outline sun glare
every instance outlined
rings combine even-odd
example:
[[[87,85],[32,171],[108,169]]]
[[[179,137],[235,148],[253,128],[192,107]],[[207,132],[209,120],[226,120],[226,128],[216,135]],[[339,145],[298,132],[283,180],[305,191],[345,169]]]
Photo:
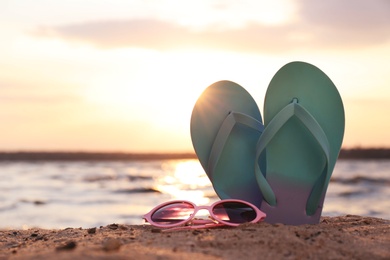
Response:
[[[218,76],[231,70],[229,63],[219,61],[219,57],[215,55],[208,55],[208,53],[194,51],[165,53],[157,52],[145,59],[137,61],[138,66],[129,68],[128,59],[124,58],[128,55],[127,50],[122,50],[123,55],[116,55],[111,61],[112,66],[107,67],[105,71],[97,74],[89,80],[84,96],[87,101],[98,104],[104,109],[108,108],[113,117],[124,120],[128,120],[137,117],[149,120],[159,127],[174,130],[184,125],[188,125],[193,107],[197,99],[205,88],[216,81],[224,78]]]
[[[211,183],[200,164],[197,160],[185,160],[183,161],[172,161],[163,165],[163,168],[165,175],[158,179],[156,189],[165,194],[171,196],[171,199],[180,199],[189,200],[197,204],[206,204],[210,202],[210,196],[213,197],[213,191],[210,192],[211,187]]]

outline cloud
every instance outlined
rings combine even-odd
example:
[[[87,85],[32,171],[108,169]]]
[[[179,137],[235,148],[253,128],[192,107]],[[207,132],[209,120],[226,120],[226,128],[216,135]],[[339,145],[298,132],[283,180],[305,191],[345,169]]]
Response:
[[[320,1],[304,0],[298,0],[299,6],[299,12],[303,19],[308,23],[318,26],[330,27],[336,29],[368,32],[368,30],[385,29],[389,29],[390,23],[390,1],[386,0],[367,1],[365,0],[347,0],[343,1],[335,0]]]
[[[325,49],[329,48],[345,49],[356,48],[384,43],[390,40],[390,4],[386,0],[371,2],[363,0],[345,1],[333,0],[325,1],[298,0],[297,19],[287,24],[273,25],[262,24],[258,22],[248,21],[244,27],[236,28],[230,28],[219,25],[210,25],[202,30],[196,30],[172,22],[153,19],[140,19],[93,21],[56,27],[40,27],[35,31],[35,35],[50,37],[58,37],[68,41],[82,42],[94,45],[100,48],[122,48],[127,47],[166,50],[182,48],[204,48],[245,52],[258,52],[262,53],[287,51],[299,48],[312,49]]]
[[[331,47],[349,48],[366,46],[384,43],[390,40],[390,1],[386,0],[378,0],[374,1],[358,0],[343,1],[335,0],[320,1],[304,0],[299,0],[299,15],[303,24],[306,28],[306,32],[310,32],[313,38],[313,43],[319,44]]]
[[[100,48],[120,48],[125,47],[148,48],[152,49],[165,50],[181,48],[206,48],[236,50],[241,50],[254,51],[272,49],[280,49],[281,45],[276,44],[273,42],[279,35],[274,32],[280,29],[265,27],[257,24],[253,24],[241,29],[215,28],[210,28],[201,31],[175,24],[175,23],[151,19],[133,19],[135,20],[105,21],[89,22],[52,28],[42,27],[37,30],[35,34],[41,36],[58,37],[66,40],[82,42],[93,44]],[[269,37],[272,33],[274,37]]]

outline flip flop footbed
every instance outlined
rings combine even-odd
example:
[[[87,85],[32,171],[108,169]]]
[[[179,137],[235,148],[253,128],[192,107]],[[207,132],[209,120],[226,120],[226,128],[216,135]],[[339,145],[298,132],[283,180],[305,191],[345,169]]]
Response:
[[[236,83],[229,81],[220,81],[211,85],[201,94],[194,107],[191,118],[191,136],[194,149],[202,166],[210,179],[217,194],[222,199],[240,199],[245,200],[259,207],[262,200],[262,196],[257,184],[253,166],[255,162],[256,145],[261,133],[260,131],[241,124],[235,124],[229,133],[223,145],[215,165],[210,161],[213,156],[211,151],[218,137],[218,133],[226,122],[227,117],[232,113],[240,113],[262,123],[262,118],[258,107],[255,101],[247,91]]]

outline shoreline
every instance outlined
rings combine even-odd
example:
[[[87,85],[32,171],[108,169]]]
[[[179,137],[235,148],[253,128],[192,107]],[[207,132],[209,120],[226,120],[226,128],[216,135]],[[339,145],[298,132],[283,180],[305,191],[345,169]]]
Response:
[[[197,159],[196,154],[192,152],[160,153],[141,153],[119,152],[102,152],[60,151],[11,151],[13,152],[0,151],[0,162],[3,161],[120,161],[149,160],[183,159]],[[370,159],[390,159],[390,148],[342,148],[338,159],[357,159],[361,160]]]
[[[184,231],[166,232],[149,225],[131,225],[113,224],[101,227],[87,229],[79,228],[68,228],[59,230],[34,228],[26,230],[0,230],[0,259],[233,259],[363,259],[390,259],[390,220],[352,215],[334,217],[322,217],[320,223],[315,225],[288,226],[281,224],[271,224],[265,223],[247,224],[234,228],[197,229]]]

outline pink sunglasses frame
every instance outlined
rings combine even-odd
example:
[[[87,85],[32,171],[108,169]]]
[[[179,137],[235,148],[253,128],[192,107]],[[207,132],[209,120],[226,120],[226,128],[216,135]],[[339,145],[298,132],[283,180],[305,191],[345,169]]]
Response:
[[[255,210],[256,214],[256,218],[246,223],[256,223],[262,221],[266,216],[266,214],[258,209],[255,205],[245,201],[236,199],[226,199],[215,202],[209,206],[198,206],[190,201],[182,200],[175,200],[166,202],[159,205],[155,207],[149,212],[142,217],[147,222],[156,227],[163,228],[170,228],[170,230],[187,229],[192,229],[207,228],[223,226],[230,226],[234,227],[238,226],[243,223],[231,223],[218,218],[217,216],[213,214],[212,209],[216,206],[220,204],[232,202],[235,203],[241,203],[249,206]],[[153,222],[152,215],[159,209],[171,204],[175,204],[176,203],[186,203],[192,205],[194,212],[190,216],[190,217],[182,221],[172,224],[165,224],[163,225]],[[204,209],[208,210],[210,215],[211,219],[194,219],[198,211]],[[188,226],[187,224],[196,224],[192,226]]]

